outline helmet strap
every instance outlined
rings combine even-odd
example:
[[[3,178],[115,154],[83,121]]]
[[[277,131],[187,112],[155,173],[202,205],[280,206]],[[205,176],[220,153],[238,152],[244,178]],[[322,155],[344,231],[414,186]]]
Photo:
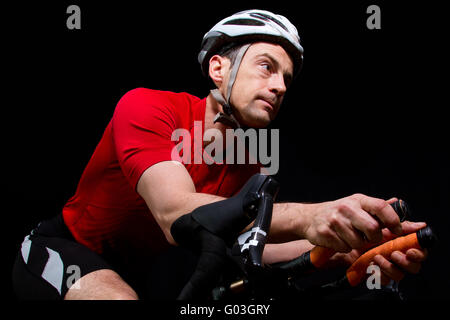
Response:
[[[214,123],[219,122],[223,123],[227,126],[234,128],[232,129],[240,128],[240,124],[239,123],[234,116],[232,112],[231,106],[226,102],[218,88],[217,89],[210,90],[212,95],[217,102],[222,105],[223,109],[225,113],[219,112],[216,115],[214,119]]]
[[[235,62],[233,64],[227,86],[227,97],[225,100],[220,90],[216,89],[211,90],[211,94],[217,102],[223,106],[224,113],[219,112],[214,119],[214,123],[220,122],[235,129],[241,127],[239,123],[234,116],[230,101],[232,88],[233,88],[240,65],[243,57],[251,44],[247,44],[242,46],[236,56]]]
[[[231,70],[230,75],[228,82],[227,89],[227,97],[226,101],[230,104],[231,92],[235,82],[237,74],[238,71],[243,57],[250,46],[252,44],[246,44],[241,47],[237,54]]]

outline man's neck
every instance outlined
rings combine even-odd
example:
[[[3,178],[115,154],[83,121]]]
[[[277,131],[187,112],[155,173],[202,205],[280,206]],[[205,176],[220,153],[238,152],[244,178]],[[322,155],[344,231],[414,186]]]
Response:
[[[220,122],[214,123],[214,119],[218,112],[223,112],[222,106],[215,100],[211,93],[207,96],[206,103],[205,114],[204,131],[211,129],[217,129],[222,133],[222,137],[226,137],[226,129],[231,128]],[[203,143],[204,147],[205,147],[213,141],[206,141]]]
[[[205,131],[212,128],[220,130],[223,134],[225,134],[225,130],[229,127],[219,122],[214,123],[214,119],[218,112],[223,112],[222,106],[215,100],[211,93],[207,96],[206,103],[205,116],[204,131]]]

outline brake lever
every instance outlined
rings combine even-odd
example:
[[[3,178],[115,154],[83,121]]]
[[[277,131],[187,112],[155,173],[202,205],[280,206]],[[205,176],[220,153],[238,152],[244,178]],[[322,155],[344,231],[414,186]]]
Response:
[[[251,229],[238,237],[237,244],[240,250],[240,254],[243,259],[245,264],[249,267],[262,267],[262,255],[268,236],[272,219],[273,204],[279,191],[279,184],[276,180],[269,176],[268,176],[263,184],[257,193],[257,214],[255,220]]]

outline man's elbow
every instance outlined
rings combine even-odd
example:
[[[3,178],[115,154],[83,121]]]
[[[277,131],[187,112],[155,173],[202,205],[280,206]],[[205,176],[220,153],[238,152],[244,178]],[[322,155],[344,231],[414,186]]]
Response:
[[[153,213],[153,217],[154,216],[162,231],[168,243],[175,246],[178,245],[176,241],[174,239],[171,232],[171,228],[174,221],[177,220],[180,215],[172,212],[163,212],[165,213],[159,212],[161,213]]]
[[[177,246],[178,245],[176,241],[174,239],[170,231],[170,226],[169,228],[165,228],[164,227],[163,232],[168,243],[173,246]]]

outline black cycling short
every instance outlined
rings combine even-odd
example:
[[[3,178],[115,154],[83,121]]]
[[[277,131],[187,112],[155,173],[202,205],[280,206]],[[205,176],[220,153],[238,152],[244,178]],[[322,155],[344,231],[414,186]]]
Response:
[[[111,269],[120,275],[136,292],[140,299],[161,300],[171,300],[176,298],[194,270],[197,262],[197,257],[188,250],[178,247],[172,247],[155,256],[146,256],[145,251],[135,250],[135,254],[124,257],[110,252],[99,255],[74,239],[63,220],[62,213],[53,218],[42,222],[24,239],[13,267],[12,281],[14,290],[17,298],[29,300],[44,299],[44,300],[63,299],[68,290],[77,279],[91,272],[102,269]],[[133,248],[129,248],[128,252],[134,252]]]
[[[91,272],[102,269],[111,269],[110,265],[100,256],[75,240],[66,226],[61,215],[58,215],[53,218],[42,222],[31,233],[25,237],[15,261],[13,268],[12,278],[13,286],[17,298],[29,300],[42,299],[44,300],[63,299],[69,288],[81,277]]]

